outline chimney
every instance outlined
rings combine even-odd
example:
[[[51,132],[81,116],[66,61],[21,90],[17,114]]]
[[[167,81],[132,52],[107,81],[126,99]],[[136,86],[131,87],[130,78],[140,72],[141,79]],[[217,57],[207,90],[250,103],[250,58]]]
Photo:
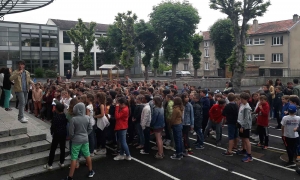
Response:
[[[293,17],[293,22],[295,23],[299,20],[299,16],[296,14],[294,14]]]
[[[258,21],[259,20],[255,19],[253,21],[253,29],[255,33],[258,29]]]

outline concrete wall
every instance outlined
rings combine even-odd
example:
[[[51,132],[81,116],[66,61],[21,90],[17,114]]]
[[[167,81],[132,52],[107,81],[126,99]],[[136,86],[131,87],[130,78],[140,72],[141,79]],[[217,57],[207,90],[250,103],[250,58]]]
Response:
[[[290,65],[291,69],[300,69],[300,49],[299,51],[300,43],[300,21],[297,22],[299,23],[297,23],[291,28],[290,33]],[[291,75],[293,75],[292,73]]]

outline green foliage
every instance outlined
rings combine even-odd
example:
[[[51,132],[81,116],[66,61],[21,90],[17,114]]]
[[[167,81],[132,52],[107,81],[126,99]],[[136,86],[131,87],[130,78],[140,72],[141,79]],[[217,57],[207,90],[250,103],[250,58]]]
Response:
[[[74,55],[72,62],[73,68],[73,76],[76,76],[77,75],[77,71],[79,64],[79,49],[78,51],[79,47],[79,41],[76,37],[76,34],[80,33],[78,31],[78,26],[76,25],[75,27],[70,29],[70,30],[66,32],[70,39],[74,44],[75,48]]]
[[[34,70],[34,74],[36,78],[43,78],[44,74],[44,69],[40,67],[39,67]]]
[[[192,41],[193,42],[193,46],[191,52],[191,54],[193,58],[193,63],[194,71],[197,71],[200,67],[201,56],[202,54],[200,50],[200,44],[203,40],[203,37],[197,34],[194,34]]]
[[[192,37],[195,31],[196,27],[200,20],[197,9],[194,8],[188,1],[178,2],[169,1],[165,1],[154,7],[153,6],[153,11],[150,15],[150,22],[154,27],[156,31],[159,35],[161,40],[163,40],[162,45],[164,52],[165,57],[172,63],[173,69],[178,63],[178,59],[189,53],[192,47]],[[176,74],[174,70],[171,77],[175,78]]]
[[[130,72],[128,72],[133,65],[134,63],[134,53],[135,47],[134,42],[136,35],[134,31],[134,24],[137,19],[137,18],[136,14],[132,14],[131,10],[126,13],[118,13],[118,14],[115,18],[116,23],[117,27],[121,30],[122,34],[122,44],[123,50],[120,58],[121,60],[121,64],[124,66],[128,73]]]
[[[153,64],[152,65],[154,69],[158,69],[159,65],[159,49],[155,51],[153,60]]]
[[[116,55],[119,58],[121,56],[123,47],[122,46],[122,32],[117,26],[116,21],[114,24],[109,26],[107,34],[108,39],[109,37],[110,46],[114,48]]]
[[[219,19],[214,23],[210,29],[210,37],[214,45],[215,49],[215,56],[218,61],[219,61],[220,68],[225,69],[225,65],[227,60],[232,54],[235,43],[233,40],[232,33],[233,27],[232,23],[230,19]],[[236,61],[232,61],[232,59],[231,58],[230,63],[234,63]]]
[[[165,63],[160,63],[158,69],[157,70],[160,75],[161,73],[162,75],[163,71],[167,71],[172,70],[172,66],[171,65],[163,64]]]
[[[111,40],[108,35],[107,37],[102,36],[97,39],[96,44],[97,44],[99,49],[103,50],[105,52],[101,52],[103,55],[105,65],[106,64],[113,64],[113,62],[116,58],[115,48],[113,47],[112,46]]]
[[[45,77],[50,78],[56,78],[57,76],[57,72],[53,70],[45,70]]]

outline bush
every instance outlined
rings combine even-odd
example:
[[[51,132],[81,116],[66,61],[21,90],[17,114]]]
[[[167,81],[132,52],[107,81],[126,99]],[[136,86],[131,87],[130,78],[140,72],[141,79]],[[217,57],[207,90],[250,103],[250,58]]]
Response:
[[[56,78],[57,76],[57,72],[52,70],[46,70],[45,72],[45,76],[48,78]]]
[[[39,67],[35,69],[34,74],[36,78],[43,78],[44,73],[44,69],[40,67]]]

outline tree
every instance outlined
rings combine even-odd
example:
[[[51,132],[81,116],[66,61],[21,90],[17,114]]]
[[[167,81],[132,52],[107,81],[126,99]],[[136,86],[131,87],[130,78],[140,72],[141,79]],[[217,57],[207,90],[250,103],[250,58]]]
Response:
[[[157,49],[154,53],[153,62],[154,76],[155,77],[157,77],[157,71],[159,67],[160,63],[159,65],[159,49]]]
[[[150,21],[161,38],[162,42],[162,46],[166,59],[172,63],[172,78],[176,78],[176,65],[178,64],[179,58],[184,57],[184,55],[190,52],[192,45],[192,37],[195,31],[196,27],[200,20],[198,12],[188,1],[178,2],[167,1],[161,3],[153,8],[153,11],[150,15]]]
[[[122,44],[122,34],[121,30],[117,27],[116,21],[114,24],[109,26],[107,34],[108,39],[109,38],[110,45],[113,49],[114,48],[115,53],[116,57],[120,58],[120,57],[122,54],[123,49]],[[119,59],[118,62],[119,64]]]
[[[125,70],[125,74],[128,75],[134,63],[134,55],[135,47],[134,43],[135,37],[136,36],[134,30],[134,24],[137,19],[137,18],[136,14],[132,14],[132,11],[128,11],[125,15],[125,13],[118,13],[118,14],[115,18],[116,23],[117,27],[121,30],[122,34],[122,45],[123,49],[122,54],[120,58],[121,60],[121,64],[124,66]]]
[[[231,80],[233,84],[233,87],[236,92],[241,92],[241,79],[245,70],[245,44],[247,31],[249,27],[247,24],[249,20],[261,16],[263,16],[267,9],[271,4],[270,1],[264,2],[264,0],[210,0],[210,9],[220,10],[221,12],[226,14],[231,21],[233,26],[233,35],[235,43],[236,44],[232,52],[232,54],[228,61],[230,69],[233,73]],[[238,23],[241,21],[241,24]]]
[[[148,71],[150,63],[150,61],[153,56],[153,54],[158,47],[160,42],[160,40],[153,27],[150,23],[146,23],[144,20],[140,20],[140,22],[135,24],[136,39],[136,43],[138,51],[142,51],[146,54],[145,55],[142,59],[142,61],[145,67],[145,80],[148,80],[149,76],[148,75]]]
[[[88,76],[90,75],[90,71],[93,66],[93,62],[92,58],[90,54],[91,50],[94,45],[95,37],[95,31],[96,23],[94,22],[89,23],[89,26],[87,27],[84,22],[80,19],[78,19],[78,24],[76,25],[78,29],[79,30],[74,32],[77,32],[74,34],[76,39],[78,39],[78,41],[80,45],[83,49],[84,50],[83,63],[82,61],[84,67],[86,71],[86,75]]]
[[[70,39],[73,43],[75,47],[74,56],[72,61],[73,69],[73,76],[76,77],[77,75],[77,71],[79,64],[79,41],[76,37],[76,33],[79,33],[77,28],[78,28],[77,24],[75,27],[70,29],[70,30],[66,32]]]
[[[202,54],[200,50],[200,44],[203,40],[203,37],[198,34],[194,34],[192,41],[193,42],[193,46],[191,52],[191,54],[193,58],[194,75],[194,79],[195,78],[199,77],[197,75],[197,71],[200,67],[201,56]]]
[[[109,37],[106,37],[102,36],[97,39],[96,44],[97,44],[99,49],[103,50],[105,52],[101,52],[103,55],[105,65],[106,64],[112,64],[115,59],[116,59],[116,55],[114,47],[111,46],[111,42]]]
[[[227,60],[231,55],[233,49],[235,45],[235,41],[233,41],[232,32],[233,27],[230,19],[219,19],[211,26],[210,31],[210,37],[215,48],[215,56],[219,63],[220,68],[225,69],[225,65]]]

